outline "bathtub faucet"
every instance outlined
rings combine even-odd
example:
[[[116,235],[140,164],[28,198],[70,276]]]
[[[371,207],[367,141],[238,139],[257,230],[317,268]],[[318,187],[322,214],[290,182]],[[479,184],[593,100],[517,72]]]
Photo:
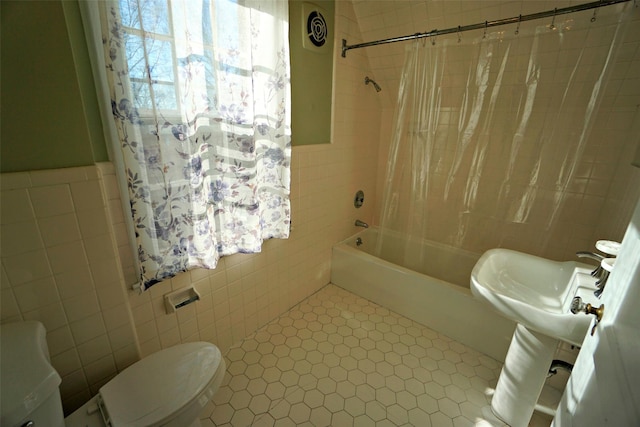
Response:
[[[366,228],[370,227],[369,226],[368,224],[362,221],[357,219],[355,222],[355,226]]]

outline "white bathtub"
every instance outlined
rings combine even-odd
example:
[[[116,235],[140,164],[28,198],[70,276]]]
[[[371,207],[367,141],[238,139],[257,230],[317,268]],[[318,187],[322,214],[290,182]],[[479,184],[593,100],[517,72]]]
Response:
[[[332,247],[331,282],[353,293],[376,303],[435,330],[500,361],[504,360],[516,324],[496,314],[473,297],[469,288],[471,270],[480,255],[430,241],[422,240],[415,242],[409,241],[398,234],[385,235],[385,248],[380,257],[374,256],[378,229],[369,228]],[[403,261],[405,250],[411,259]],[[362,243],[356,244],[358,237]]]

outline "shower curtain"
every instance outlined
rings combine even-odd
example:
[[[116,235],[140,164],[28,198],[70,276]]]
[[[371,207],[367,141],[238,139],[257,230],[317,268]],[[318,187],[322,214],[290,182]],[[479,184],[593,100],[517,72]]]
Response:
[[[380,222],[383,232],[398,231],[414,239],[427,239],[479,253],[493,247],[510,247],[541,255],[555,244],[554,233],[569,219],[563,208],[581,197],[581,190],[572,179],[579,167],[602,95],[607,76],[624,29],[620,13],[603,16],[593,23],[584,14],[561,23],[541,25],[526,31],[510,29],[480,36],[449,40],[418,40],[408,47],[401,80],[384,190]],[[405,266],[421,262],[421,254],[405,252]]]

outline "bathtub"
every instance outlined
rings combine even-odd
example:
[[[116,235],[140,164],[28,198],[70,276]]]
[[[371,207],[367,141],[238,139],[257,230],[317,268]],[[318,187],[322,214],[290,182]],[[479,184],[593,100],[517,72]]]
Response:
[[[515,327],[515,323],[500,316],[474,298],[469,287],[471,270],[479,258],[477,254],[426,240],[412,241],[397,233],[385,233],[385,248],[380,257],[374,256],[378,234],[378,229],[368,228],[332,247],[331,282],[336,285],[409,318],[500,361],[504,361]],[[405,250],[410,256],[408,260],[399,260]]]

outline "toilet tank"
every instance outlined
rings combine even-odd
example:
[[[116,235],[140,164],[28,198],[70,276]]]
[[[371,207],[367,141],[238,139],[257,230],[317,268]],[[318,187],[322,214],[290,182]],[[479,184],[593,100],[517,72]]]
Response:
[[[0,324],[0,427],[21,427],[31,420],[34,427],[46,426],[57,427],[64,427],[64,419],[59,390],[61,379],[50,363],[46,338],[46,330],[40,322],[32,321]]]

